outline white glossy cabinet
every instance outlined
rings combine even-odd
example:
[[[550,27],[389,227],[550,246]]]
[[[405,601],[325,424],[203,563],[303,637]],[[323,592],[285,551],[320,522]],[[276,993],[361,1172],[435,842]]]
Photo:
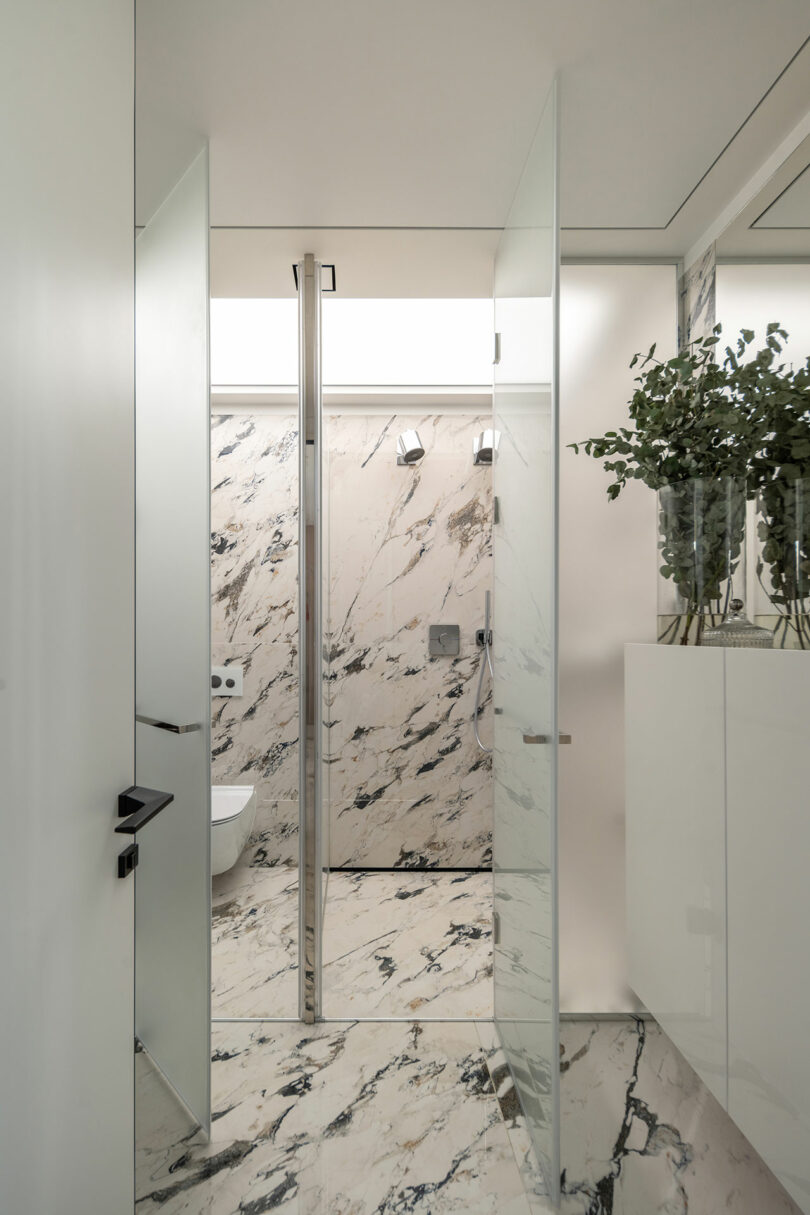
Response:
[[[741,651],[728,655],[726,670],[726,706],[727,728],[729,1113],[805,1212],[810,1210],[810,881],[810,653]]]
[[[632,646],[626,649],[627,786],[627,885],[631,985],[804,1211],[810,1213],[810,891],[807,876],[810,835],[810,653]]]
[[[628,929],[631,985],[720,1102],[727,1104],[726,1073],[725,835],[723,650],[634,645],[626,649],[626,806]]]

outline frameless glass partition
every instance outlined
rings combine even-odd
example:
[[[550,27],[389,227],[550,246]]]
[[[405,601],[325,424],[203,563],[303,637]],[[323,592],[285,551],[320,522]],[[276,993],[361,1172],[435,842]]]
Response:
[[[215,805],[221,800],[226,817],[231,796],[248,797],[245,827],[238,830],[242,853],[227,853],[230,823],[214,827],[212,899],[212,1011],[214,1018],[297,1018],[299,1009],[298,863],[299,859],[299,495],[298,310],[292,266],[272,267],[289,294],[278,298],[213,298],[211,305],[211,572],[212,668],[223,680],[212,692],[211,775]],[[226,685],[231,671],[242,681],[234,694]],[[212,284],[216,290],[216,256],[212,257]],[[223,856],[215,837],[224,830]]]
[[[136,879],[136,1032],[148,1057],[204,1129],[210,1121],[210,646],[208,286],[208,149],[201,152],[141,231],[136,242],[136,778],[131,809],[143,813],[132,842],[138,848]],[[148,1139],[148,1110],[138,1109],[139,1140]]]
[[[500,437],[494,471],[494,772],[495,1020],[550,1194],[556,1201],[559,1189],[559,1121],[557,952],[556,939],[557,598],[557,411],[556,402],[558,241],[557,234],[557,88],[549,96],[497,252],[495,267],[496,365],[494,379],[494,425]]]

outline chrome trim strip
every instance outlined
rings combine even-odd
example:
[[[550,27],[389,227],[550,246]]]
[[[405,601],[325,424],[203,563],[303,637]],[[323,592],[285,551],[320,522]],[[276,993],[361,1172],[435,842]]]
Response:
[[[193,723],[181,725],[176,725],[165,721],[137,713],[135,719],[137,723],[148,725],[165,731],[177,734],[184,734],[201,731],[202,727],[202,723]]]

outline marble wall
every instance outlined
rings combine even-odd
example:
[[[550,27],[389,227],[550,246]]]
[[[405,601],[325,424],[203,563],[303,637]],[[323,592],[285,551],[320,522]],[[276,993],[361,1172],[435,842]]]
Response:
[[[478,867],[490,864],[492,804],[490,761],[476,749],[471,724],[479,655],[473,636],[483,622],[484,591],[491,585],[491,469],[472,464],[472,437],[489,419],[459,412],[413,417],[352,412],[325,417],[325,689],[325,790],[330,806],[331,864],[354,867]],[[212,758],[214,783],[254,783],[260,796],[257,829],[267,858],[286,864],[297,861],[298,718],[297,651],[297,438],[295,417],[259,412],[253,415],[215,415],[212,421],[212,523],[213,663],[241,662],[245,669],[245,697],[212,700]],[[457,658],[428,656],[428,625],[459,624],[462,644]],[[418,428],[427,455],[416,467],[395,465],[395,437],[405,426]]]
[[[683,347],[694,341],[698,341],[712,333],[716,317],[716,249],[713,243],[697,261],[686,268],[679,284],[679,348]]]
[[[297,863],[298,853],[298,581],[298,467],[297,416],[257,415],[213,415],[211,438],[212,472],[211,527],[212,579],[212,664],[240,663],[244,669],[244,695],[240,698],[212,697],[212,783],[256,785],[258,804],[255,830],[271,863]]]
[[[491,862],[492,787],[489,757],[476,750],[472,720],[479,656],[474,634],[483,623],[485,590],[491,586],[491,468],[472,465],[472,439],[489,419],[455,413],[420,417],[346,416],[328,418],[325,444],[329,451],[329,584],[327,634],[330,713],[328,769],[332,863],[336,866],[485,866]],[[428,625],[459,624],[461,639],[457,658],[428,656]],[[416,466],[398,467],[395,462],[396,435],[406,427],[416,427],[427,454]]]

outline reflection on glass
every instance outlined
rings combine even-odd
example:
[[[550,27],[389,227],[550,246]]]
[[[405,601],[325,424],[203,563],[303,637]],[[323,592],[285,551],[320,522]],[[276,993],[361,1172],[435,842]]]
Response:
[[[500,939],[495,948],[495,1020],[550,1194],[555,1199],[559,1188],[558,1073],[558,1011],[556,937],[556,648],[556,531],[557,419],[555,387],[555,312],[558,256],[556,230],[556,95],[551,90],[497,254],[495,272],[495,329],[500,335],[500,360],[495,369],[494,424],[501,435],[493,472],[499,519],[494,531],[494,703],[496,707],[494,765],[494,887]]]

